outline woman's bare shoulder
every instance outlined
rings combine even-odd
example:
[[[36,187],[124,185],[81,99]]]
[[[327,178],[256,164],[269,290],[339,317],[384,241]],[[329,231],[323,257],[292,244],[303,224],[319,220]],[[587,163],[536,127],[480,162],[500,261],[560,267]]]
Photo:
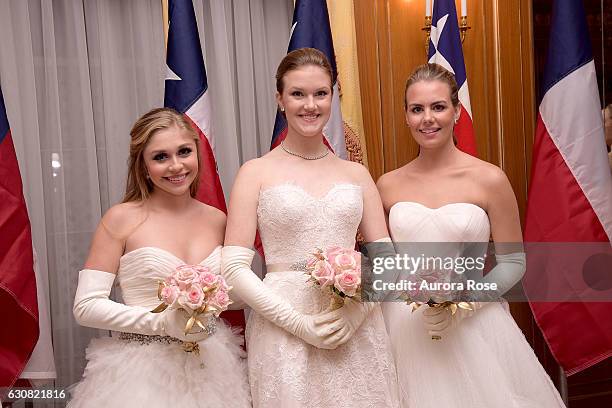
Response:
[[[124,240],[141,224],[147,219],[147,210],[143,202],[137,201],[139,202],[130,202],[120,203],[110,207],[101,219],[101,224],[111,235],[120,239]]]

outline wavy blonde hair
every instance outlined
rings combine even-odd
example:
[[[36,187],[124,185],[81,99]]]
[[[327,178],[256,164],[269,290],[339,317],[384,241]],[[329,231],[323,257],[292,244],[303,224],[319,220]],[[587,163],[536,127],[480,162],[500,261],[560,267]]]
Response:
[[[126,191],[122,202],[142,201],[148,199],[153,189],[153,184],[147,177],[147,172],[143,154],[146,147],[152,136],[154,136],[158,131],[176,127],[191,134],[196,145],[196,149],[198,164],[200,169],[200,147],[198,135],[187,118],[172,108],[157,108],[148,112],[138,119],[133,126],[130,132],[131,139],[130,144],[130,153],[128,161],[128,171]],[[200,178],[199,170],[196,176],[190,187],[190,196],[195,197],[198,189]]]

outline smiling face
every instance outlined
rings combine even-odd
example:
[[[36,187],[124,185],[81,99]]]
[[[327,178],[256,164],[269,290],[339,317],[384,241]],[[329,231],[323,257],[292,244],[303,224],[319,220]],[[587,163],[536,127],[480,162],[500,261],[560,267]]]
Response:
[[[282,78],[283,86],[282,92],[276,95],[279,106],[283,108],[288,125],[288,131],[304,136],[309,137],[321,135],[324,127],[329,119],[331,110],[332,97],[331,78],[328,72],[319,66],[311,65],[305,65],[287,72]]]
[[[156,131],[150,138],[143,152],[144,164],[154,192],[163,192],[173,195],[190,194],[190,188],[198,173],[198,163],[197,146],[192,133],[177,126],[167,128]]]
[[[453,129],[455,121],[459,117],[460,105],[453,106],[451,99],[451,90],[448,84],[439,80],[423,80],[411,84],[406,91],[406,121],[416,142],[424,149],[433,149],[453,143]]]

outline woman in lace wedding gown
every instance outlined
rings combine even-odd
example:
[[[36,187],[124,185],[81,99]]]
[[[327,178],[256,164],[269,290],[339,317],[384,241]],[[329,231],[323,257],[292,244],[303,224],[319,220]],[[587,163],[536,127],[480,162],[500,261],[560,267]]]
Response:
[[[342,160],[332,154],[322,142],[322,130],[330,116],[332,93],[331,69],[324,55],[315,49],[300,49],[287,54],[277,70],[277,101],[288,122],[287,136],[280,146],[261,158],[245,163],[237,176],[231,196],[223,257],[225,277],[234,290],[253,310],[247,325],[248,370],[254,407],[330,407],[398,407],[396,374],[381,310],[378,305],[349,301],[341,308],[340,316],[326,312],[330,304],[330,294],[310,282],[303,266],[308,256],[318,248],[324,249],[333,245],[353,249],[358,226],[366,239],[374,240],[388,236],[382,206],[374,183],[364,166]],[[254,252],[247,248],[253,243],[257,227],[261,235],[267,266],[267,273],[262,283],[250,269]]]
[[[491,233],[496,244],[498,266],[489,273],[495,275],[501,293],[513,286],[521,277],[524,270],[524,253],[499,253],[500,243],[521,243],[521,234],[517,203],[507,178],[499,168],[461,152],[453,141],[453,126],[461,113],[454,76],[439,65],[425,64],[414,71],[406,83],[406,121],[420,149],[419,156],[403,167],[381,177],[378,185],[388,218],[392,238],[395,244],[421,242],[454,243],[458,245],[444,245],[445,250],[461,252],[462,242],[488,242]],[[478,303],[474,312],[460,311],[452,317],[448,310],[424,306],[414,311],[404,303],[386,303],[383,308],[396,362],[402,407],[443,407],[467,408],[512,407],[519,408],[564,407],[563,402],[536,356],[510,314],[504,301]],[[432,335],[441,336],[439,340],[432,339]]]
[[[80,273],[74,308],[75,318],[82,325],[118,332],[111,337],[92,340],[86,351],[87,363],[82,381],[72,388],[68,407],[234,407],[239,408],[250,407],[250,397],[240,337],[235,334],[218,319],[211,319],[202,331],[184,335],[186,317],[178,311],[169,309],[157,314],[149,312],[160,304],[157,293],[159,282],[174,272],[177,266],[196,263],[219,275],[221,262],[221,242],[224,234],[225,216],[222,212],[195,199],[199,177],[198,137],[183,116],[170,108],[152,110],[137,121],[131,131],[130,159],[127,188],[124,202],[113,207],[105,214],[95,234],[85,268]],[[116,276],[119,282],[124,304],[111,301],[109,295]]]

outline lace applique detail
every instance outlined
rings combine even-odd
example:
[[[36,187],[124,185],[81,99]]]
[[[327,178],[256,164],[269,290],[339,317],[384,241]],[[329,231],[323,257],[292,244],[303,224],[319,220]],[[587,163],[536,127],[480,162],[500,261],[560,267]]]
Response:
[[[350,248],[354,247],[357,228],[361,221],[363,203],[361,186],[347,183],[335,184],[323,197],[315,198],[298,185],[286,183],[261,190],[257,210],[258,224],[267,263],[291,263],[307,258],[314,248],[324,248],[334,245]]]
[[[321,350],[309,345],[255,313],[251,314],[246,333],[249,355],[248,361],[251,390],[254,406],[267,407],[365,407],[398,407],[396,373],[389,341],[380,309],[376,307],[349,341],[335,350]],[[354,248],[357,228],[361,221],[363,202],[361,186],[344,183],[336,185],[320,198],[314,197],[299,186],[292,184],[282,184],[263,190],[260,194],[257,212],[260,232],[268,264],[289,264],[305,259],[313,249],[337,245],[348,248]],[[326,309],[330,303],[330,294],[313,285],[303,271],[269,272],[264,279],[265,284],[299,311],[306,314],[316,314]]]

